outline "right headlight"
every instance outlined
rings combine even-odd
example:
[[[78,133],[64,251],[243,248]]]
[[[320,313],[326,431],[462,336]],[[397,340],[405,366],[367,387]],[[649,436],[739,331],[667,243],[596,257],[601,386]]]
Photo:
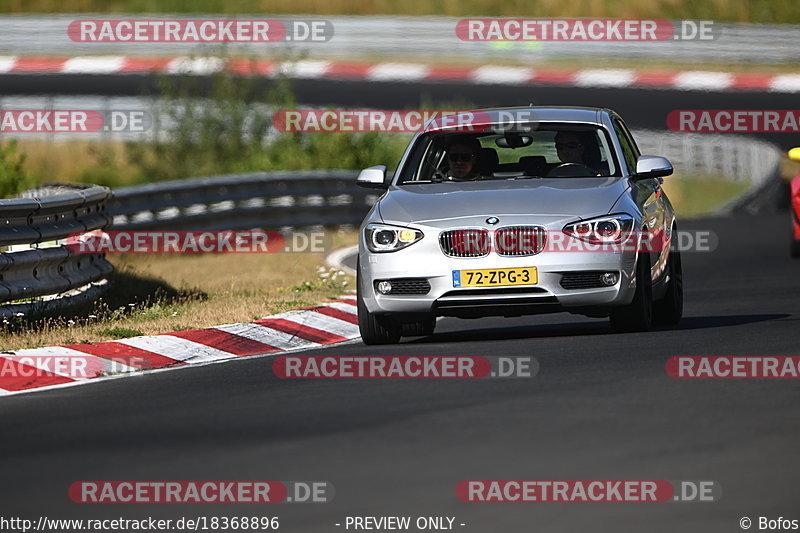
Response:
[[[625,240],[630,236],[634,221],[632,216],[625,214],[615,214],[576,222],[566,225],[562,231],[569,236],[588,242],[595,244],[605,244],[618,243]]]
[[[385,252],[393,252],[404,248],[422,239],[424,235],[421,231],[415,229],[381,224],[369,224],[365,229],[365,241],[368,248],[372,252],[378,253]]]

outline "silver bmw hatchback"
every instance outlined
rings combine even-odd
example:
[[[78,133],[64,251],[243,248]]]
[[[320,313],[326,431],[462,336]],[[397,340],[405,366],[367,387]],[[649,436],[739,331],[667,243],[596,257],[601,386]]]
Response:
[[[593,317],[610,317],[611,326],[618,331],[643,331],[655,324],[675,324],[681,319],[683,302],[680,252],[670,245],[677,226],[675,213],[661,186],[662,178],[673,173],[672,165],[663,157],[642,155],[624,121],[612,110],[574,107],[523,107],[472,111],[430,121],[411,141],[393,176],[388,176],[383,165],[362,170],[357,185],[384,191],[360,226],[357,291],[359,328],[365,344],[397,343],[402,336],[432,335],[438,316],[473,318],[567,312]]]

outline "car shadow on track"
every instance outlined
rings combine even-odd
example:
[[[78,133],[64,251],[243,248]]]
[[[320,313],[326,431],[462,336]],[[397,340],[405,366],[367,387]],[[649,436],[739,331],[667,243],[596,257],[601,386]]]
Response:
[[[435,334],[429,337],[412,338],[404,343],[427,343],[500,340],[565,337],[597,335],[623,335],[613,331],[607,321],[537,325],[500,328],[474,329],[460,331],[449,331]],[[724,327],[733,327],[753,323],[782,319],[793,316],[789,314],[754,314],[752,315],[733,315],[684,317],[678,325],[655,327],[649,333],[662,333],[676,331],[704,329]]]

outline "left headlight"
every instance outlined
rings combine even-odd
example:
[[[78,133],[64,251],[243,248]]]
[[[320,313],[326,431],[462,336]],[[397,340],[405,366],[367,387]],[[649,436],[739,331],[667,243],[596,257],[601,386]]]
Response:
[[[421,231],[409,228],[399,227],[381,224],[369,224],[365,229],[365,238],[368,249],[372,252],[393,252],[404,248],[422,239],[424,235]]]
[[[587,242],[600,244],[617,243],[624,241],[630,236],[634,221],[632,216],[625,214],[616,214],[577,222],[566,225],[563,229],[563,233]]]

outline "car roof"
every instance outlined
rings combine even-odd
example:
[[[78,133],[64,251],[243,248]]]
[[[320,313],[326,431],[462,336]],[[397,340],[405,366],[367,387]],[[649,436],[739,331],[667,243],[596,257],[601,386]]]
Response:
[[[512,107],[476,109],[458,111],[459,114],[472,113],[475,117],[475,123],[486,124],[508,124],[511,117],[520,117],[520,122],[560,122],[602,125],[604,116],[616,114],[611,110],[604,108],[568,106],[520,106]],[[427,124],[426,131],[446,130],[453,129],[434,118]]]

